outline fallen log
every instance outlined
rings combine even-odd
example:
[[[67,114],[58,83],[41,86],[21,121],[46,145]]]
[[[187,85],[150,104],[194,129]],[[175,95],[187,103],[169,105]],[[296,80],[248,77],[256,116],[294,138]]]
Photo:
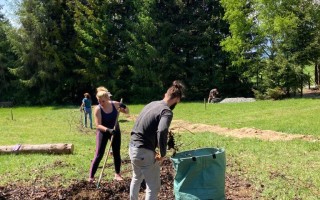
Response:
[[[19,144],[11,146],[0,146],[0,154],[11,153],[18,153],[16,154],[25,153],[39,153],[58,154],[72,154],[74,149],[74,145],[72,144],[59,143],[55,144],[45,144],[37,145],[23,144]]]

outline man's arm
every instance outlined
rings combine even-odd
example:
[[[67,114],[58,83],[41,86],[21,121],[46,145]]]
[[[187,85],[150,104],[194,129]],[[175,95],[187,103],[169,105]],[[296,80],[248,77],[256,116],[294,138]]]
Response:
[[[158,143],[160,152],[160,156],[163,157],[166,155],[167,144],[167,140],[168,130],[172,120],[173,115],[171,110],[164,110],[158,126],[158,130],[157,135]]]

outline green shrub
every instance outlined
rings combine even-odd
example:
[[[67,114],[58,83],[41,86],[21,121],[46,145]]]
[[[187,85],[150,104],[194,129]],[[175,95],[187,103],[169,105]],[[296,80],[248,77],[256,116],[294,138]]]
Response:
[[[267,96],[262,92],[258,90],[253,89],[252,92],[253,90],[254,96],[255,98],[260,100],[264,100],[267,99]]]
[[[285,92],[279,87],[278,87],[271,89],[272,88],[267,89],[266,94],[267,98],[269,99],[278,100],[283,98],[285,94]]]

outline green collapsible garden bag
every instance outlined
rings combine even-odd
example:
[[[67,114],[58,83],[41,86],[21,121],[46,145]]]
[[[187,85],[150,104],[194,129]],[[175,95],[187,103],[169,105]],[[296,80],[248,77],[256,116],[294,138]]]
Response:
[[[174,180],[174,192],[176,200],[225,200],[225,176],[226,160],[225,153],[224,149],[218,148],[203,148],[199,149],[176,153],[171,159],[176,173]]]

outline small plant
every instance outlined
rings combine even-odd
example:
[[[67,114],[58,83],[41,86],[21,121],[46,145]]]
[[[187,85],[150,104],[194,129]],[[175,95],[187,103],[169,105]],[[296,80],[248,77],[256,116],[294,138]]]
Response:
[[[252,89],[254,90],[252,90],[256,99],[263,100],[267,99],[267,96],[265,94],[258,90]]]
[[[263,100],[271,99],[276,100],[282,99],[285,95],[285,92],[279,87],[275,87],[277,88],[268,88],[265,93],[258,90],[253,89],[253,92],[256,99]]]
[[[169,130],[168,134],[167,149],[170,150],[172,149],[173,153],[172,154],[173,157],[179,149],[183,143],[182,144],[180,137],[181,139],[181,135],[175,133],[171,130]]]
[[[267,89],[267,90],[266,94],[269,99],[278,100],[283,98],[285,94],[285,92],[279,87],[275,87],[277,88],[269,89],[271,88]]]
[[[87,132],[84,126],[83,121],[83,113],[81,113],[81,111],[79,116],[79,111],[75,110],[71,110],[68,116],[69,116],[68,121],[69,127],[70,127],[69,131],[71,131],[73,127],[77,128],[75,129],[81,132]],[[79,117],[80,115],[80,119]]]

